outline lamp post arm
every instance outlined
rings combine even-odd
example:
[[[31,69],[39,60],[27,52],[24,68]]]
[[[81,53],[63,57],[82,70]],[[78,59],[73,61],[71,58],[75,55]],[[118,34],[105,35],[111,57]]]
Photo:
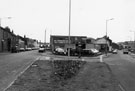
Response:
[[[0,26],[1,28],[1,23],[2,19],[8,18],[6,19],[11,19],[13,17],[2,17],[4,18],[0,18]]]

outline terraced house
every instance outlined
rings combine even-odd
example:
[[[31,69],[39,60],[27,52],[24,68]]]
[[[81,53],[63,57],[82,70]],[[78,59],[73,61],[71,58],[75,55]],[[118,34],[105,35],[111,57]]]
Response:
[[[95,44],[96,48],[102,52],[109,51],[113,50],[112,49],[112,40],[108,37],[105,36],[101,38],[97,38],[95,41]]]
[[[0,52],[4,51],[3,50],[3,45],[4,47],[3,43],[4,41],[3,38],[3,30],[0,26]]]
[[[11,51],[12,46],[15,46],[17,42],[17,40],[16,35],[12,32],[14,31],[10,31],[10,28],[7,27],[5,28],[0,27],[0,52],[9,51]]]

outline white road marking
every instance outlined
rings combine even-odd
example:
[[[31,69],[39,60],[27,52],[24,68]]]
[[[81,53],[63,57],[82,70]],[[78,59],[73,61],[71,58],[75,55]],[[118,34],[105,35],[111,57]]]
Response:
[[[126,91],[120,84],[118,85],[122,91]]]

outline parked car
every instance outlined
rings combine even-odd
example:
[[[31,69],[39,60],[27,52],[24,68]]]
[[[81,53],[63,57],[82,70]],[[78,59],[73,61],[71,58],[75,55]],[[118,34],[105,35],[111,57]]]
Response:
[[[118,52],[117,48],[116,50],[115,48],[112,52],[113,54],[117,54]]]
[[[17,53],[19,51],[17,46],[13,46],[12,48],[11,46],[11,52],[13,53]]]
[[[24,50],[28,51],[31,51],[33,49],[29,47]]]
[[[45,48],[41,47],[38,49],[38,52],[45,52]]]
[[[96,55],[100,55],[101,53],[102,52],[98,52],[100,51],[94,48],[93,48],[91,49],[90,49],[93,54]]]
[[[30,49],[34,50],[37,48],[33,47]]]
[[[130,51],[131,53],[135,53],[135,49],[131,49]]]
[[[73,56],[77,56],[78,54],[77,50],[72,48],[70,50],[70,55]],[[67,53],[68,55],[68,51],[67,49]]]
[[[21,52],[26,50],[23,48],[19,48],[20,53]]]
[[[95,54],[90,50],[92,49],[83,49],[81,53],[82,56],[93,56]]]
[[[63,55],[64,54],[65,56],[66,53],[64,49],[62,48],[56,48],[55,50],[55,54],[62,54]]]
[[[91,51],[94,53],[98,53],[100,52],[96,49],[92,48]]]

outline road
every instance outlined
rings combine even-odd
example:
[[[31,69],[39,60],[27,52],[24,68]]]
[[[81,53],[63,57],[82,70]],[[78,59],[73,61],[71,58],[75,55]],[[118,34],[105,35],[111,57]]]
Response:
[[[135,91],[135,60],[134,58],[135,56],[131,56],[131,55],[124,54],[120,51],[119,50],[118,54],[114,54],[109,57],[104,59],[105,62],[110,65],[110,69],[111,68],[113,73],[120,82],[122,86],[125,90],[122,91]]]
[[[31,51],[18,53],[9,54],[5,54],[1,55],[0,53],[0,91],[2,91],[12,83],[17,77],[22,72],[32,63],[39,57],[42,59],[42,58],[47,56],[49,55],[45,53],[38,53],[38,52],[36,49],[35,51]],[[126,91],[135,91],[135,60],[134,58],[135,56],[132,56],[125,54],[123,56],[122,52],[117,53],[119,54],[115,54],[108,56],[110,57],[104,58],[104,61],[111,66],[112,71],[118,80],[122,85]],[[57,56],[51,55],[48,56],[53,57],[55,58]],[[93,60],[97,60],[97,59],[90,59]],[[98,60],[99,61],[99,57]]]
[[[19,74],[20,76],[20,73],[24,71],[28,66],[36,60],[36,57],[37,59],[40,55],[37,50],[33,50],[35,51],[30,51],[17,53],[1,54],[0,55],[0,91],[2,91],[7,87],[16,79]]]

